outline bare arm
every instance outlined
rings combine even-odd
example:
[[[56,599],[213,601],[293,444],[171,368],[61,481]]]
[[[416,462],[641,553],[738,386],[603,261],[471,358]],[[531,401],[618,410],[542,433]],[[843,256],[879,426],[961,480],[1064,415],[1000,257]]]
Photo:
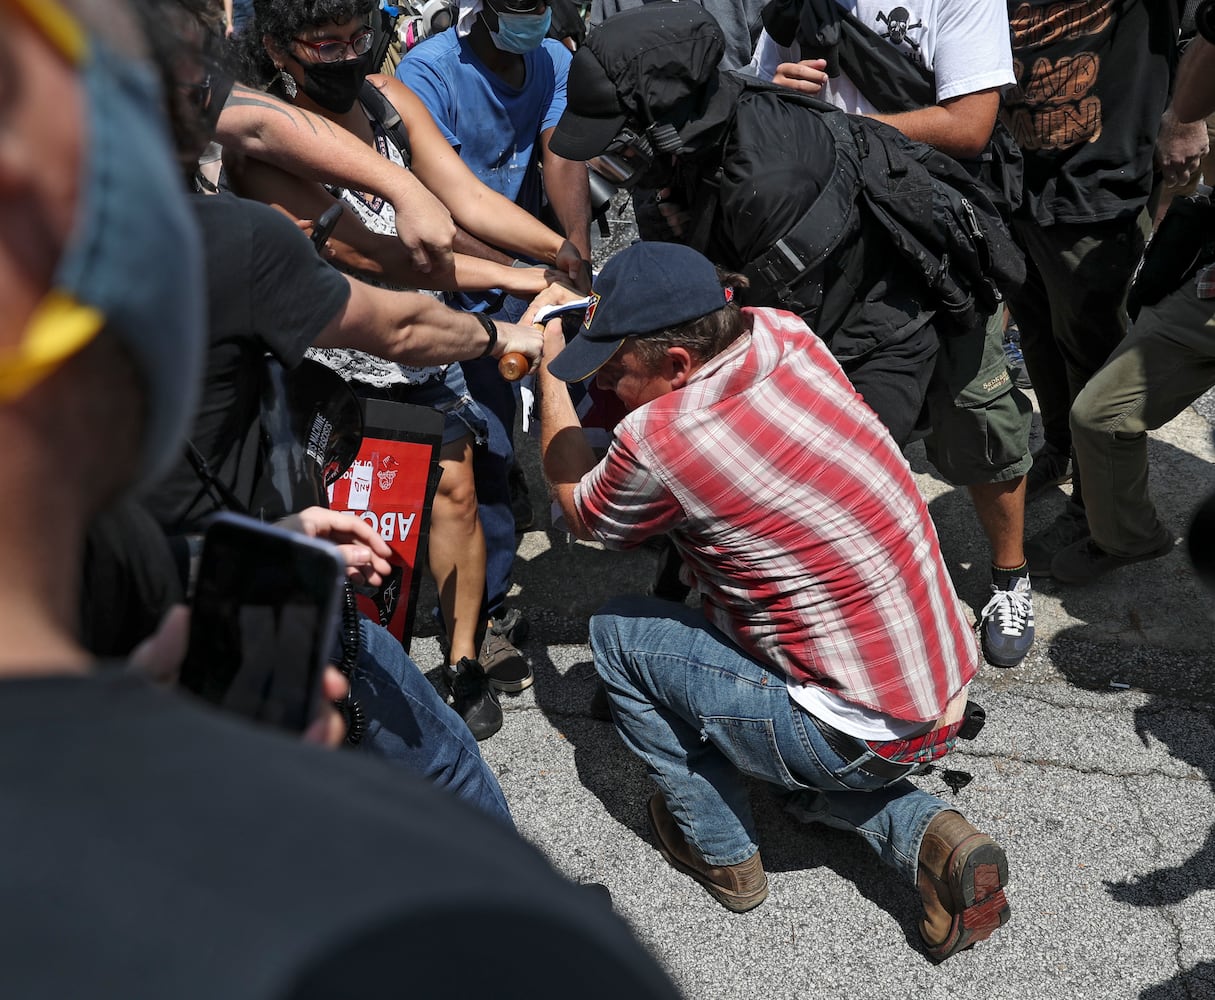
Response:
[[[314,342],[315,346],[352,348],[399,363],[421,366],[481,358],[490,342],[486,328],[474,315],[450,309],[432,297],[419,293],[390,291],[350,279],[351,295],[345,306],[330,322]],[[491,354],[499,359],[504,353],[517,352],[534,361],[539,357],[543,341],[540,332],[533,327],[507,323],[497,323],[498,340]]]
[[[926,108],[893,114],[876,114],[869,116],[897,128],[909,138],[931,145],[952,156],[964,159],[976,156],[985,148],[991,137],[1000,103],[999,88],[994,88],[963,95]]]
[[[555,129],[548,129],[541,135],[543,172],[545,192],[559,222],[568,239],[586,260],[590,260],[590,208],[589,179],[585,162],[567,160],[551,152],[549,145],[551,136]]]
[[[220,114],[216,136],[230,161],[239,166],[244,158],[263,161],[310,181],[335,183],[356,190],[370,192],[388,200],[397,211],[399,236],[414,269],[422,274],[449,264],[455,230],[449,212],[410,171],[401,169],[339,126],[269,95],[238,84]]]
[[[544,187],[550,204],[562,229],[567,235],[567,242],[556,263],[557,268],[570,276],[582,291],[590,291],[590,206],[589,179],[585,162],[566,160],[549,150],[549,141],[554,129],[548,129],[541,136]],[[571,250],[576,250],[581,259],[574,259]]]
[[[1179,65],[1172,104],[1172,110],[1180,122],[1196,122],[1215,112],[1215,46],[1199,35],[1188,45]]]
[[[545,287],[552,275],[540,269],[521,269],[458,254],[447,256],[427,273],[417,271],[406,248],[395,238],[370,232],[351,212],[343,212],[327,244],[327,256],[345,269],[366,277],[401,286],[467,291],[501,288],[523,297],[533,296]],[[240,193],[273,206],[297,222],[316,219],[336,200],[320,185],[285,172],[260,160],[246,160],[240,168],[232,172],[233,181]]]
[[[413,153],[413,170],[421,181],[449,208],[456,223],[474,237],[496,248],[548,263],[557,263],[566,241],[520,207],[483,184],[464,163],[448,142],[421,101],[403,84],[394,78],[380,76],[373,79],[400,114],[408,129]]]
[[[931,145],[952,156],[964,159],[976,156],[986,147],[994,127],[1000,101],[999,88],[995,88],[962,95],[928,107],[912,111],[888,114],[873,114],[868,116],[897,128],[909,138]],[[825,60],[815,59],[792,63],[782,63],[777,68],[773,82],[812,95],[817,95],[828,82]]]
[[[596,465],[594,454],[587,441],[570,398],[567,384],[548,373],[548,362],[558,354],[565,344],[560,319],[554,319],[547,324],[544,336],[544,357],[538,375],[540,402],[540,444],[544,473],[554,499],[562,511],[573,535],[581,540],[590,540],[594,537],[583,519],[574,500],[575,487]]]

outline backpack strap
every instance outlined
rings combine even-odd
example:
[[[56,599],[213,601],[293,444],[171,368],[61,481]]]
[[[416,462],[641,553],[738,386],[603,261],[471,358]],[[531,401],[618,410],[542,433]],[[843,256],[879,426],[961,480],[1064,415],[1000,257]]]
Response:
[[[935,74],[878,34],[849,11],[840,8],[839,60],[843,71],[865,97],[880,113],[887,114],[920,109],[937,103]]]
[[[360,93],[360,102],[366,111],[386,132],[400,151],[405,167],[410,167],[412,158],[409,137],[400,115],[392,104],[370,80],[365,80]]]

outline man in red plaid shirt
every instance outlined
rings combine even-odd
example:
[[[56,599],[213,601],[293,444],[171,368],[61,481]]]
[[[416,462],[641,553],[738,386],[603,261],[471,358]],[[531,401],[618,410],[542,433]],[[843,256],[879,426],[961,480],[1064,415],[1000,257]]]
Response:
[[[546,475],[574,535],[621,549],[666,532],[684,560],[685,581],[700,593],[699,609],[641,596],[615,599],[590,621],[591,644],[621,737],[645,762],[660,789],[648,803],[651,823],[663,856],[733,911],[759,906],[768,891],[742,774],[760,777],[794,793],[799,814],[861,834],[889,865],[919,888],[926,912],[920,929],[930,954],[940,960],[987,937],[1007,920],[1007,861],[1001,848],[941,801],[905,780],[952,748],[965,713],[967,685],[978,669],[975,641],[940,556],[936,533],[904,458],[822,343],[790,312],[739,308],[732,300],[739,276],[721,275],[696,250],[648,241],[621,252],[602,270],[579,334],[565,346],[559,322],[548,325],[541,377],[542,448]],[[593,377],[629,409],[604,460],[597,463],[580,430],[564,383]]]

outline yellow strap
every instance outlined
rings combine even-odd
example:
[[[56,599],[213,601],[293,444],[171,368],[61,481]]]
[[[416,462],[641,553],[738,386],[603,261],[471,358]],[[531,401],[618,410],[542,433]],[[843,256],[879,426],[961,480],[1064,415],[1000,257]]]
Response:
[[[2,0],[8,4],[20,10],[58,51],[73,65],[78,65],[84,61],[88,51],[88,37],[80,22],[56,0]]]
[[[31,318],[23,341],[17,348],[0,353],[0,400],[8,401],[18,398],[50,375],[68,359],[80,351],[95,338],[104,325],[104,317],[98,310],[80,304],[64,293],[52,291],[40,304]]]

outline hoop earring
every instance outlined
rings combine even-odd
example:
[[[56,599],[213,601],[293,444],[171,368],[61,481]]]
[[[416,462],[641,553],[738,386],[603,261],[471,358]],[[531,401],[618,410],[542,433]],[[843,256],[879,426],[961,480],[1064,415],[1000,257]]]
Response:
[[[293,76],[284,69],[280,69],[279,73],[279,77],[285,93],[288,99],[293,99],[297,96],[298,90],[297,84]]]

